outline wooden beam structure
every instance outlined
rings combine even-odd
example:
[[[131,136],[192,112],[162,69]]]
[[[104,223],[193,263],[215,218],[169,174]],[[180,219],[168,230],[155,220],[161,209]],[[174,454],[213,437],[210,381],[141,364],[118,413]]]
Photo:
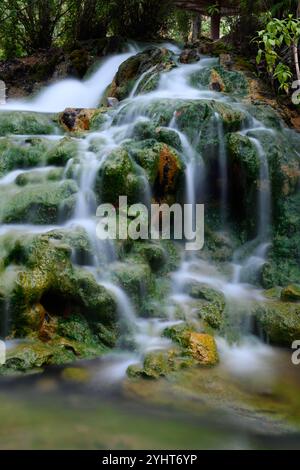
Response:
[[[175,5],[181,8],[201,13],[208,16],[208,8],[214,6],[214,5],[218,6],[219,11],[222,16],[233,16],[238,14],[239,10],[240,2],[237,0],[175,0]]]
[[[175,0],[175,5],[179,8],[192,11],[201,15],[209,16],[208,9],[209,11],[209,7],[216,6],[216,11],[211,17],[211,36],[213,40],[219,39],[220,35],[220,24],[222,16],[234,16],[239,14],[239,8],[240,2],[237,0]]]

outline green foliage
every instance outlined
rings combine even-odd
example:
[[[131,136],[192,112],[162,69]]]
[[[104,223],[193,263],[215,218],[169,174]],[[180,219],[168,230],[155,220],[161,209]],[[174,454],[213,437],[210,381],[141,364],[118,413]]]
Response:
[[[300,19],[292,17],[294,15],[289,15],[288,17],[282,20],[275,18],[271,19],[267,24],[265,29],[259,31],[257,40],[259,47],[257,58],[258,65],[264,57],[268,71],[274,78],[278,80],[280,84],[280,88],[287,92],[289,91],[291,81],[293,77],[293,74],[289,66],[284,63],[281,54],[283,46],[293,49],[296,72],[299,73],[299,55],[297,50],[300,36]]]

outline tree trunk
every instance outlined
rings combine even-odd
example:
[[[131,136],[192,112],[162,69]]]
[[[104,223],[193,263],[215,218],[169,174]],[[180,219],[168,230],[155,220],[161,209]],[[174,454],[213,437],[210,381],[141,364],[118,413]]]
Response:
[[[199,38],[201,34],[202,18],[201,14],[195,14],[194,18],[193,16],[192,27],[192,33],[191,38],[192,42],[195,42]]]
[[[293,44],[292,47],[294,59],[296,72],[297,78],[297,79],[300,83],[300,72],[299,59],[298,50],[298,46],[297,44]]]
[[[211,18],[211,38],[214,40],[218,40],[220,37],[220,25],[221,17],[220,13],[214,13]]]
[[[298,49],[299,45],[298,42],[292,45],[293,54],[294,58],[296,73],[298,82],[300,82],[300,75],[299,56]],[[300,16],[300,0],[298,0],[297,17],[299,20]]]

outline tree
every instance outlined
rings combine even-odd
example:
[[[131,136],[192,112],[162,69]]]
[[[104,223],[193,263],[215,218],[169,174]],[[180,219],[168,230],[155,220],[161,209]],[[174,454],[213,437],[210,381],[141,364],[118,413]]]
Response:
[[[62,16],[66,13],[65,0],[2,0],[1,7],[1,11],[5,12],[2,20],[1,37],[4,38],[4,42],[8,40],[9,35],[13,33],[13,38],[25,52],[29,53],[38,49],[47,49],[51,47],[54,37],[55,30]]]
[[[112,30],[115,34],[134,39],[150,39],[158,36],[165,31],[166,33],[169,22],[170,14],[173,8],[173,1],[169,0],[111,0],[110,16],[111,20],[111,26]]]
[[[109,18],[111,4],[111,0],[66,0],[68,7],[68,13],[64,19],[64,37],[70,42],[101,38],[106,35],[110,19]]]

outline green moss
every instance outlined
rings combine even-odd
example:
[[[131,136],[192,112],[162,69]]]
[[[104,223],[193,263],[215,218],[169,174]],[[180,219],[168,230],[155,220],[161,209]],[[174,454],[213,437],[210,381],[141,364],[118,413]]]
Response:
[[[97,178],[96,187],[100,200],[117,205],[119,196],[128,196],[128,203],[133,203],[138,201],[144,190],[144,183],[134,163],[126,150],[120,148],[113,151],[106,159],[100,170]]]
[[[0,177],[15,169],[30,168],[46,163],[45,155],[49,147],[47,141],[44,139],[35,138],[33,139],[27,139],[19,142],[8,139],[0,139]]]
[[[136,123],[133,130],[132,137],[138,140],[144,140],[153,139],[159,142],[165,143],[165,144],[169,145],[177,150],[181,151],[182,149],[181,141],[178,133],[170,129],[162,127],[156,127],[150,122],[146,121],[143,121]]]
[[[185,349],[188,347],[190,334],[193,330],[193,328],[187,324],[185,323],[179,323],[179,324],[172,326],[166,328],[163,332],[163,336],[169,338],[176,343],[182,348]]]
[[[60,214],[64,213],[66,217],[70,216],[75,207],[77,186],[75,182],[71,180],[66,180],[60,183],[50,182],[40,184],[30,185],[16,189],[6,190],[2,194],[0,208],[0,218],[3,223],[26,222],[40,224],[49,224],[57,222]]]
[[[148,295],[153,291],[154,281],[149,266],[145,263],[137,262],[128,260],[124,263],[119,262],[111,264],[110,267],[113,279],[119,283],[135,302],[136,304],[140,304],[144,297]]]
[[[135,243],[133,248],[132,253],[136,253],[139,257],[143,259],[150,265],[151,269],[155,272],[159,271],[163,269],[167,262],[167,254],[163,247],[158,243],[154,242],[150,243],[144,242],[146,243]]]
[[[220,76],[225,86],[224,92],[236,97],[242,97],[248,95],[248,86],[247,81],[243,73],[235,71],[229,71],[218,65],[214,65],[213,68]],[[190,82],[192,86],[198,88],[207,87],[210,85],[212,68],[204,68],[192,74],[190,78]]]
[[[175,65],[173,61],[173,56],[171,52],[166,50],[155,47],[151,47],[131,57],[121,64],[115,77],[113,82],[107,92],[107,96],[113,96],[121,100],[125,99],[130,93],[139,77],[146,72],[156,67],[156,71],[167,70]],[[159,76],[154,75],[149,82],[146,76],[144,81],[140,84],[139,91],[144,92],[151,91],[157,84]]]
[[[294,285],[290,285],[284,288],[281,293],[281,298],[283,301],[298,302],[300,301],[300,286],[298,285],[292,284]]]
[[[300,307],[297,303],[285,302],[280,301],[279,299],[274,298],[264,303],[257,304],[254,308],[254,313],[257,323],[272,344],[283,346],[291,347],[292,342],[300,337]]]
[[[66,239],[61,238],[54,232],[42,235],[27,235],[11,241],[9,237],[2,240],[2,252],[6,255],[4,263],[18,266],[15,270],[6,269],[0,278],[0,293],[4,292],[9,306],[11,322],[11,331],[19,337],[25,337],[33,333],[37,334],[38,330],[33,330],[33,325],[37,325],[39,321],[33,321],[32,314],[34,308],[41,317],[40,321],[47,330],[47,314],[52,318],[64,318],[66,314],[79,315],[87,319],[95,337],[103,339],[106,335],[105,330],[99,330],[98,323],[103,324],[107,330],[114,330],[116,307],[113,297],[107,290],[96,282],[92,274],[80,268],[73,267],[71,260],[72,247],[66,243]],[[106,344],[112,342],[112,336],[108,331]],[[6,275],[11,272],[10,278]]]
[[[68,161],[72,158],[76,158],[78,155],[78,146],[77,142],[73,139],[69,137],[65,137],[57,143],[47,152],[46,156],[46,160],[49,165],[65,166]]]
[[[62,180],[63,174],[64,172],[62,168],[53,168],[46,172],[42,172],[37,170],[35,170],[18,175],[15,182],[18,186],[25,186],[31,184],[36,184],[47,183],[47,181],[58,181]]]
[[[89,127],[90,131],[100,131],[103,127],[106,122],[107,122],[108,118],[107,111],[109,111],[109,108],[104,107],[100,107],[97,113],[95,113],[91,119]]]

